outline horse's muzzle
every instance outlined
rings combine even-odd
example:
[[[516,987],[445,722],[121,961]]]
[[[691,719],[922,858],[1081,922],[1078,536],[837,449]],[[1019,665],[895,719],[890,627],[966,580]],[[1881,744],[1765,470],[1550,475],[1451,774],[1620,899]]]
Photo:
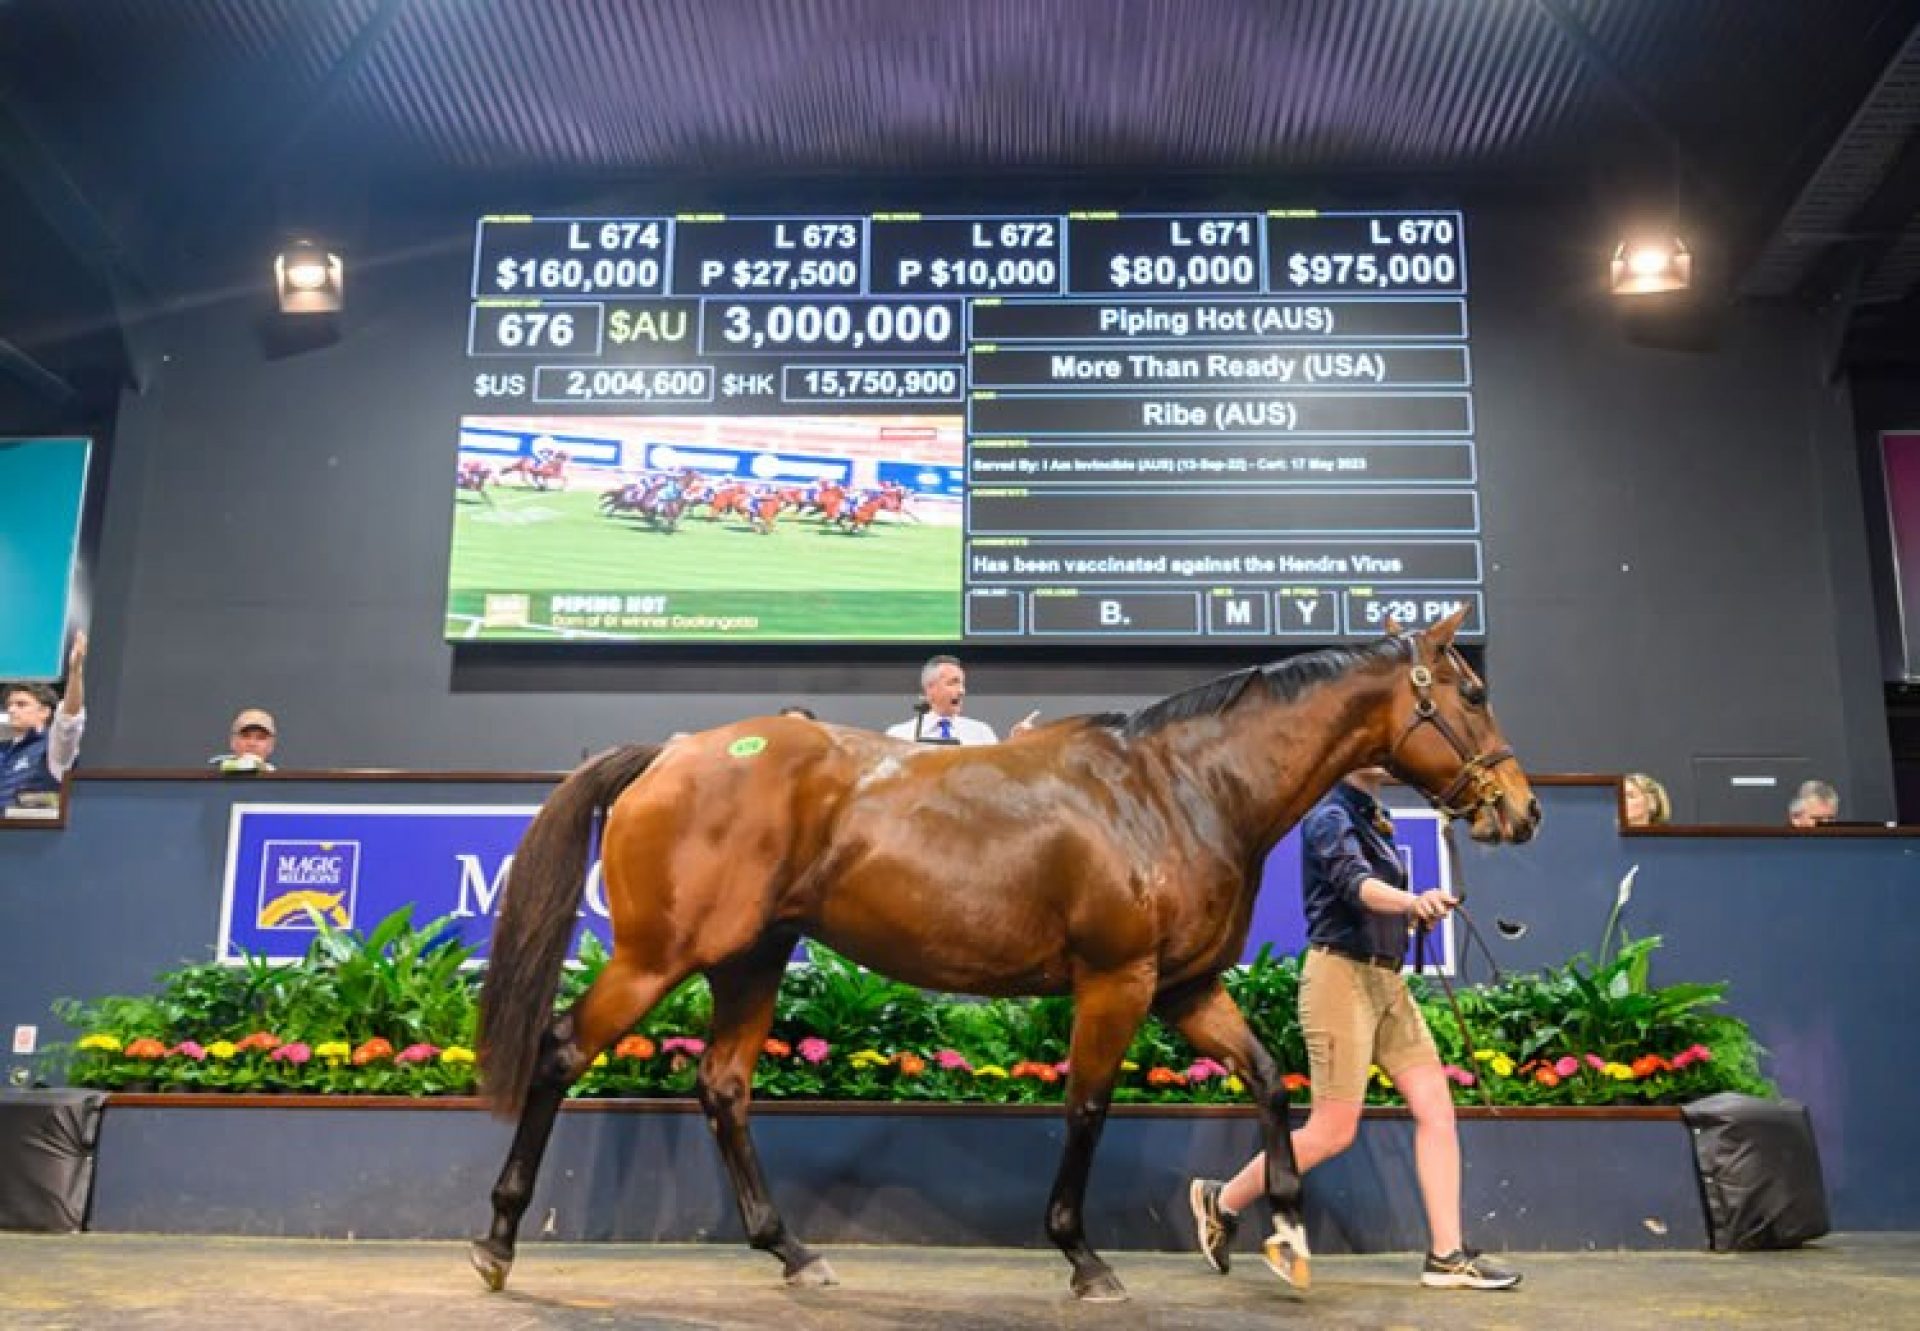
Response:
[[[1478,807],[1470,823],[1470,835],[1473,840],[1486,844],[1524,844],[1532,840],[1543,816],[1537,800],[1530,795],[1524,805],[1517,808],[1511,800],[1506,798]]]

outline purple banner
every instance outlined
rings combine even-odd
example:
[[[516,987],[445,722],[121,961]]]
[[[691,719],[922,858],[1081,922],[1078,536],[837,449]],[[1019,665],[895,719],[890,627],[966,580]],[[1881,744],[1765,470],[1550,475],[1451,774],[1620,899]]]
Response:
[[[412,905],[415,925],[446,917],[463,941],[485,956],[515,850],[535,806],[421,806],[241,804],[232,810],[217,956],[231,962],[247,952],[281,962],[303,958],[317,931],[316,915],[337,927],[366,931],[404,905]],[[1301,855],[1297,831],[1281,841],[1268,858],[1243,961],[1268,944],[1278,956],[1296,953],[1306,944],[1301,899]],[[1435,814],[1428,810],[1395,810],[1396,840],[1415,890],[1451,885]],[[589,866],[580,929],[611,945],[598,857]],[[1435,966],[1451,972],[1455,953],[1451,921],[1442,932]]]

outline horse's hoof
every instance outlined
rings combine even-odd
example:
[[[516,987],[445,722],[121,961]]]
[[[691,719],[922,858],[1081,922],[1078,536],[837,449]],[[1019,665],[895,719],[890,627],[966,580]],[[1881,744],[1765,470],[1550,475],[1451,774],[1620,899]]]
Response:
[[[470,1244],[469,1254],[472,1265],[490,1291],[499,1292],[503,1289],[514,1261],[510,1255],[502,1256],[490,1247],[487,1241],[479,1240]]]
[[[840,1283],[836,1273],[825,1258],[816,1257],[797,1269],[786,1274],[785,1279],[788,1286],[796,1288],[818,1288],[838,1285]]]
[[[1076,1275],[1071,1283],[1074,1297],[1082,1302],[1095,1303],[1115,1303],[1127,1301],[1129,1296],[1120,1281],[1109,1270],[1102,1270],[1084,1278]]]
[[[1310,1255],[1304,1225],[1275,1218],[1274,1232],[1263,1241],[1263,1255],[1267,1265],[1283,1281],[1297,1290],[1307,1291],[1311,1284]]]

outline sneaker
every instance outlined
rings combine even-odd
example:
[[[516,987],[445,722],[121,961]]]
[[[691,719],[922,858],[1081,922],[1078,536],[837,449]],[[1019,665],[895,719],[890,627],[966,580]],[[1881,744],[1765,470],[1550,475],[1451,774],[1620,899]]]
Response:
[[[1304,1292],[1311,1287],[1310,1255],[1304,1225],[1289,1222],[1276,1214],[1273,1220],[1274,1232],[1263,1240],[1263,1255],[1267,1265],[1280,1279],[1295,1289]]]
[[[1223,1185],[1216,1180],[1193,1179],[1189,1193],[1190,1205],[1195,1223],[1198,1245],[1204,1258],[1214,1271],[1223,1274],[1229,1271],[1231,1246],[1238,1230],[1239,1217],[1222,1209],[1219,1201]]]
[[[1466,1289],[1494,1291],[1512,1289],[1521,1283],[1522,1275],[1494,1264],[1477,1251],[1469,1248],[1462,1248],[1442,1257],[1427,1253],[1420,1281],[1426,1287]]]

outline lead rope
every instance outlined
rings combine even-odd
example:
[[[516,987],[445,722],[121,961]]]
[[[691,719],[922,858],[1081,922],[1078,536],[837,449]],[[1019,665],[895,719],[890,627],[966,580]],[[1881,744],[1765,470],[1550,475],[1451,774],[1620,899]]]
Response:
[[[1465,908],[1465,882],[1460,870],[1451,821],[1442,823],[1442,841],[1451,871],[1451,878],[1457,903],[1453,912],[1465,923],[1469,939],[1478,943],[1487,960],[1496,984],[1502,977],[1490,948]],[[1437,976],[1456,1022],[1475,1082],[1485,1107],[1494,1114],[1499,1112],[1493,1100],[1471,1031],[1460,1009],[1451,978],[1442,967]],[[1415,925],[1414,960],[1416,974],[1425,975],[1425,946],[1428,935],[1427,925]],[[1468,949],[1462,944],[1461,959],[1464,964]]]

